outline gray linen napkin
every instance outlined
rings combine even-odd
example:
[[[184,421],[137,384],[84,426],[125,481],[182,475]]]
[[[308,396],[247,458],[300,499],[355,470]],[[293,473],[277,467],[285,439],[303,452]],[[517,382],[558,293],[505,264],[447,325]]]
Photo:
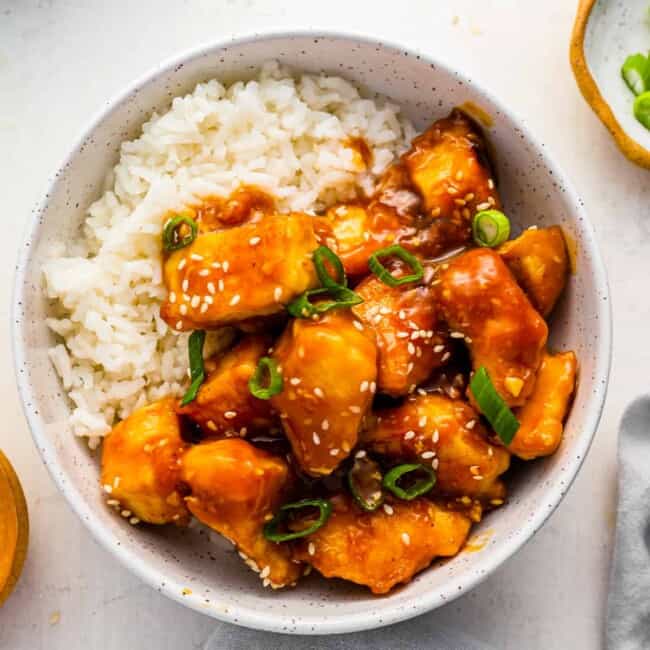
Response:
[[[608,596],[607,641],[609,650],[633,650],[650,648],[650,396],[644,396],[637,399],[628,406],[622,418],[619,437],[619,477],[618,481],[619,497],[615,544]]]

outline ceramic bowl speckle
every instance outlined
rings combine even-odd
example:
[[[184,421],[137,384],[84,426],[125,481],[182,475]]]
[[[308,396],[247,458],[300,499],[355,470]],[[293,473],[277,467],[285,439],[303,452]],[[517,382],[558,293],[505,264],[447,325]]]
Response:
[[[356,36],[293,32],[289,34],[259,35],[201,48],[158,67],[109,104],[91,124],[52,179],[48,194],[33,214],[17,269],[13,319],[17,378],[24,407],[37,447],[59,488],[99,542],[153,588],[198,611],[232,623],[284,633],[337,633],[372,628],[400,621],[447,603],[475,586],[528,541],[557,506],[580,468],[597,426],[605,396],[610,362],[610,311],[607,281],[594,236],[580,200],[545,148],[511,112],[477,84],[450,67],[403,48]],[[97,461],[68,429],[69,406],[46,353],[54,338],[43,323],[49,308],[41,290],[41,260],[50,243],[78,235],[78,227],[88,205],[99,196],[105,174],[117,160],[120,141],[133,138],[152,111],[164,109],[175,95],[189,91],[198,82],[216,76],[225,81],[248,76],[268,59],[276,59],[297,69],[342,74],[370,91],[390,96],[421,129],[462,102],[473,102],[489,114],[494,122],[487,131],[496,151],[498,175],[503,201],[516,227],[560,224],[576,247],[577,272],[555,314],[552,330],[552,347],[575,349],[580,360],[580,382],[561,449],[549,459],[531,464],[510,479],[511,497],[507,506],[487,516],[474,532],[485,542],[479,550],[468,550],[419,574],[410,584],[385,597],[375,598],[365,589],[339,581],[326,581],[313,574],[295,589],[278,592],[262,589],[259,579],[238,560],[231,546],[200,528],[134,528],[105,507],[98,485]]]
[[[634,96],[621,77],[621,67],[628,56],[639,52],[646,53],[650,50],[650,15],[647,0],[581,0],[574,25],[570,49],[570,59],[579,88],[586,100],[613,136],[622,152],[634,163],[650,169],[650,131],[637,121],[633,113]]]

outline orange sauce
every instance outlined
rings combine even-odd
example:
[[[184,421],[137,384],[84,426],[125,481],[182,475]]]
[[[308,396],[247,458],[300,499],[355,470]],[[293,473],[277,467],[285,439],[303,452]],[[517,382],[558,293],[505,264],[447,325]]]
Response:
[[[563,229],[561,229],[566,245],[568,255],[571,274],[576,274],[577,270],[577,259],[578,247],[577,242],[574,237],[570,235]]]
[[[471,101],[467,101],[458,106],[459,109],[478,121],[487,128],[491,127],[494,123],[492,116],[487,111],[477,104]]]
[[[371,167],[373,160],[373,155],[371,150],[365,140],[361,137],[354,137],[354,136],[346,139],[344,143],[346,147],[352,149],[358,157],[359,167],[363,166],[366,170]]]

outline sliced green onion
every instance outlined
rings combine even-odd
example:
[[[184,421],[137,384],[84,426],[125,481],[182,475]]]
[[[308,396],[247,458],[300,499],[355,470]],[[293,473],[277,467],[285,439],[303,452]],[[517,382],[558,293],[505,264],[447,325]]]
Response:
[[[263,527],[263,534],[266,539],[275,542],[282,542],[300,538],[311,534],[323,526],[330,517],[332,508],[330,501],[325,499],[304,499],[296,502],[284,504],[273,518]],[[317,508],[319,512],[318,517],[312,524],[301,530],[295,531],[281,532],[280,526],[286,522],[295,511],[298,511],[309,508]]]
[[[281,392],[283,388],[283,379],[278,369],[277,363],[274,359],[265,356],[260,359],[255,371],[249,380],[248,384],[249,390],[253,396],[260,399],[267,400]],[[268,374],[268,384],[263,386],[264,374]]]
[[[332,309],[338,308],[351,307],[364,301],[357,293],[347,288],[338,286],[338,289],[323,288],[310,290],[303,293],[287,305],[287,309],[290,314],[297,318],[310,318],[315,315],[324,313]],[[311,296],[329,295],[332,299],[314,303],[311,302]]]
[[[650,89],[650,66],[648,58],[642,54],[638,53],[627,57],[621,69],[621,74],[625,82],[635,95],[639,95]]]
[[[499,210],[491,209],[478,212],[473,219],[472,227],[473,237],[476,244],[482,247],[496,247],[507,241],[510,235],[510,223],[508,218]]]
[[[366,511],[371,512],[380,507],[384,500],[382,490],[382,475],[378,464],[366,456],[360,458],[356,458],[352,467],[348,473],[347,478],[348,484],[353,497],[359,506]]]
[[[196,239],[198,231],[198,225],[192,218],[185,216],[175,216],[167,221],[163,230],[163,247],[165,251],[170,252],[178,250],[191,244]],[[182,235],[180,230],[186,225],[189,229],[189,233]]]
[[[505,446],[510,444],[519,428],[520,424],[508,406],[498,393],[490,378],[486,369],[483,365],[474,374],[470,382],[470,389],[482,413]]]
[[[397,287],[405,284],[422,280],[424,273],[422,265],[417,258],[402,247],[398,245],[393,245],[377,251],[371,255],[368,261],[368,265],[371,271],[385,284],[391,287]],[[391,274],[389,270],[384,267],[379,260],[388,257],[397,257],[410,266],[414,273],[400,277],[396,277]]]
[[[633,109],[635,117],[645,128],[650,130],[650,91],[646,91],[637,97],[634,102]]]
[[[194,330],[190,336],[188,345],[191,385],[183,397],[180,406],[184,406],[195,399],[199,389],[205,379],[205,375],[203,355],[203,349],[206,333],[204,330]]]
[[[409,501],[414,499],[419,496],[428,492],[433,488],[436,482],[436,474],[431,468],[421,464],[403,464],[392,468],[384,477],[382,485],[398,498]],[[406,488],[401,487],[398,483],[406,475],[420,473],[420,478]]]
[[[322,286],[331,289],[338,289],[341,287],[347,287],[347,279],[342,262],[332,250],[326,246],[321,246],[313,252],[313,261],[317,274]],[[332,265],[336,275],[335,279],[330,275],[325,265],[326,262]]]

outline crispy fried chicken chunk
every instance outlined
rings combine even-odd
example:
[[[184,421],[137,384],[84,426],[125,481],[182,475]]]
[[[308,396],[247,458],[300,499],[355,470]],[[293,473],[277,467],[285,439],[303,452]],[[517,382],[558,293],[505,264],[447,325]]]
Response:
[[[563,424],[575,386],[577,366],[577,360],[573,351],[552,355],[546,352],[539,370],[534,391],[526,403],[516,414],[520,422],[520,427],[508,448],[511,452],[519,457],[527,460],[554,453],[561,442],[563,431]]]
[[[327,524],[295,545],[294,557],[310,564],[324,576],[341,578],[369,587],[374,594],[385,594],[397,584],[409,582],[415,574],[425,568],[438,556],[446,557],[457,554],[465,542],[471,523],[464,513],[448,510],[422,497],[409,502],[394,501],[387,512],[383,507],[373,512],[365,512],[356,506],[349,496],[339,495],[333,499],[333,510]]]
[[[532,305],[498,254],[491,249],[479,248],[463,253],[442,268],[437,287],[441,314],[452,331],[451,336],[463,337],[468,346],[474,369],[485,367],[497,391],[509,406],[522,406],[532,392],[548,335],[547,325]]]
[[[373,333],[362,325],[348,309],[329,311],[318,320],[298,319],[291,321],[276,345],[273,356],[282,369],[284,386],[282,391],[271,399],[272,406],[279,412],[285,432],[290,441],[297,460],[304,471],[314,476],[331,474],[356,444],[360,425],[371,404],[377,375],[377,350]]]
[[[228,538],[234,543],[249,566],[259,572],[266,585],[277,588],[295,583],[301,573],[301,566],[291,560],[289,547],[268,541],[263,534],[264,523],[283,502],[291,486],[292,478],[287,463],[282,459],[256,448],[244,440],[233,438],[199,444],[191,448],[183,457],[181,478],[192,493],[185,499],[190,512],[202,522]]]
[[[110,501],[115,501],[120,510],[145,522],[154,524],[185,523],[188,518],[187,509],[177,488],[180,474],[179,460],[187,446],[182,439],[178,417],[175,412],[175,399],[167,398],[138,409],[127,418],[116,425],[104,440],[102,448],[101,481]]]

